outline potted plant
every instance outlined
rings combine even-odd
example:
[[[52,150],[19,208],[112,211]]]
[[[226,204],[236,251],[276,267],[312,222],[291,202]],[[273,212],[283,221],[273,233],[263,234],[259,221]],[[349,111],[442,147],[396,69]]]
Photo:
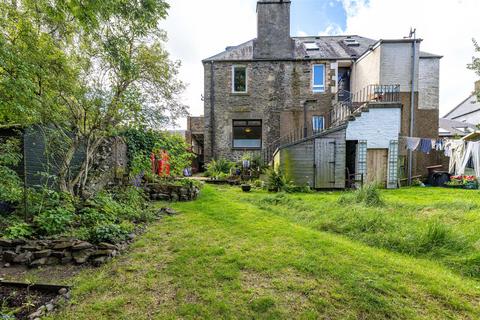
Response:
[[[250,192],[252,187],[251,186],[250,184],[246,183],[242,183],[241,187],[243,192]]]

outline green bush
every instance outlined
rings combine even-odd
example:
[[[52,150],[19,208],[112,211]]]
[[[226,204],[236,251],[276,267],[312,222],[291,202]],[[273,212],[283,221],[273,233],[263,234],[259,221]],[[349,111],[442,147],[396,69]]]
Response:
[[[288,193],[295,192],[301,190],[293,184],[281,171],[277,171],[272,168],[267,171],[267,179],[266,186],[268,190],[272,192],[278,192],[283,191]]]
[[[78,225],[88,227],[92,227],[103,224],[109,223],[113,223],[116,219],[114,215],[109,215],[99,211],[97,208],[86,207],[79,212],[76,217]]]
[[[131,186],[124,188],[116,188],[110,192],[114,195],[113,196],[114,200],[118,201],[121,205],[126,205],[139,210],[145,208],[146,204],[146,196],[143,189]]]
[[[206,165],[206,169],[205,176],[217,179],[221,179],[228,178],[230,174],[231,170],[231,169],[235,167],[235,163],[225,159],[221,159],[217,160],[213,159]]]
[[[11,239],[23,239],[31,237],[33,233],[33,230],[31,225],[24,222],[15,222],[6,228],[5,237]]]
[[[133,226],[128,224],[111,224],[106,224],[98,226],[92,229],[89,236],[89,240],[94,243],[106,242],[109,243],[116,243],[127,240],[129,234],[133,231]]]
[[[34,217],[34,226],[38,229],[40,234],[45,235],[57,235],[62,233],[69,229],[71,224],[74,219],[74,213],[67,209],[59,207],[57,208],[46,210]]]

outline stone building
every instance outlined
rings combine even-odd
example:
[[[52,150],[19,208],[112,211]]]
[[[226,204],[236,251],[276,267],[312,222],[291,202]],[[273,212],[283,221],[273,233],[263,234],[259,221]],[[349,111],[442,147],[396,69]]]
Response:
[[[350,123],[350,127],[343,136],[343,144],[347,145],[347,138],[365,141],[368,149],[389,148],[392,139],[398,142],[400,136],[409,136],[412,89],[413,84],[414,115],[413,136],[436,138],[438,133],[439,75],[440,56],[420,51],[421,39],[375,40],[355,35],[294,37],[290,36],[290,0],[262,0],[257,3],[258,29],[257,38],[236,46],[226,48],[224,52],[203,60],[205,84],[204,114],[205,118],[204,145],[205,162],[215,158],[239,159],[246,152],[257,152],[269,160],[280,146],[322,133],[327,129]],[[415,154],[414,169],[420,173],[429,163],[429,159]],[[350,119],[355,111],[365,114],[361,107],[367,103],[371,113],[355,124]],[[405,171],[406,153],[400,149],[400,169]],[[384,104],[371,106],[373,100]]]
[[[204,117],[199,117],[189,116],[187,119],[187,129],[185,135],[186,143],[190,146],[191,150],[195,156],[192,162],[192,169],[194,173],[202,171],[204,163]]]

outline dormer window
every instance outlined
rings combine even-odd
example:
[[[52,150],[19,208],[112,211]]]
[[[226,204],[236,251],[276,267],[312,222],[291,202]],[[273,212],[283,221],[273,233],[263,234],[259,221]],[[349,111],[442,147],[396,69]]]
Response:
[[[317,65],[313,65],[312,80],[312,88],[314,93],[318,93],[325,92],[325,65],[323,64],[315,64]]]
[[[247,67],[245,66],[233,66],[232,69],[232,92],[235,93],[247,93],[248,86],[247,83]]]

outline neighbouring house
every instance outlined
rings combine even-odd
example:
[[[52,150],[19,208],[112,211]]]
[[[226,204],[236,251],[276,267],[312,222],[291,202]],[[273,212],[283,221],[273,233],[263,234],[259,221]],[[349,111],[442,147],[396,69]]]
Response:
[[[407,171],[406,150],[399,146],[399,137],[410,135],[412,95],[414,115],[413,136],[431,138],[438,137],[439,101],[439,69],[441,56],[420,51],[421,39],[372,40],[358,35],[290,37],[290,0],[264,0],[257,3],[258,31],[257,38],[236,46],[227,47],[225,51],[203,60],[205,85],[204,102],[205,125],[204,130],[204,161],[216,158],[240,159],[245,151],[261,154],[266,161],[271,161],[298,184],[307,184],[315,188],[344,188],[350,178],[381,182],[388,187],[394,188]],[[414,174],[423,174],[435,161],[426,155],[415,153],[412,168]]]
[[[195,156],[192,162],[192,169],[194,173],[199,172],[203,170],[204,162],[204,116],[199,116],[195,117],[190,115],[187,119],[187,129],[185,133],[186,142],[190,147]]]
[[[464,137],[471,133],[476,131],[477,129],[476,125],[469,123],[443,118],[439,118],[439,137],[446,138]]]
[[[480,101],[477,94],[480,92],[480,80],[475,82],[474,91],[463,101],[457,106],[442,118],[475,125],[480,124]]]

